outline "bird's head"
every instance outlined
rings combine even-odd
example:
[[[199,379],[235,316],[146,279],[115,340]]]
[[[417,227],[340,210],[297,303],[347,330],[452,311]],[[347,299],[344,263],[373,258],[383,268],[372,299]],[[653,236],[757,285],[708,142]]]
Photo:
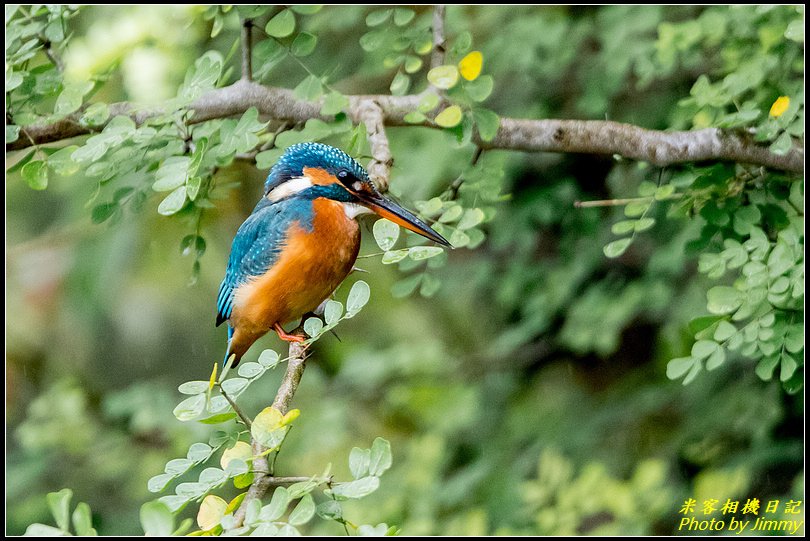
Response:
[[[323,197],[343,203],[347,213],[351,218],[370,211],[440,244],[450,246],[447,240],[420,219],[390,198],[383,195],[371,181],[365,169],[355,160],[339,149],[321,143],[302,143],[288,147],[283,155],[271,170],[265,185],[265,198],[273,202],[292,197],[316,198]]]

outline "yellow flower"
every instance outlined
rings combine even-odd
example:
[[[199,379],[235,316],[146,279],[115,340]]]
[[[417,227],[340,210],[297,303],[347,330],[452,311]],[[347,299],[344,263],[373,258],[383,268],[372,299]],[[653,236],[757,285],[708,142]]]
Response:
[[[770,113],[769,113],[771,117],[777,118],[784,114],[789,107],[790,103],[790,98],[787,96],[780,96],[773,104],[770,109]]]

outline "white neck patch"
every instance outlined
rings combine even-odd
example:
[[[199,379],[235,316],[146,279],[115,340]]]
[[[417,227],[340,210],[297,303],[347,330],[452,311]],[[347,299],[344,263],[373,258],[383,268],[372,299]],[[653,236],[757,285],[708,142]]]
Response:
[[[358,216],[364,214],[372,213],[373,211],[364,206],[354,203],[343,202],[343,206],[346,216],[350,219],[354,219]]]
[[[270,201],[275,202],[300,192],[312,186],[313,184],[310,178],[306,176],[302,176],[289,179],[269,192],[265,197]]]

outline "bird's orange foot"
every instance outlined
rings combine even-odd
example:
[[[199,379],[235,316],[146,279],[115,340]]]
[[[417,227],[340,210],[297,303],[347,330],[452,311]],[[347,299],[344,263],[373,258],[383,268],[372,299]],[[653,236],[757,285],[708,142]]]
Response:
[[[280,325],[277,323],[272,326],[282,340],[289,342],[294,342],[301,343],[305,341],[305,338],[299,335],[293,334],[287,334],[284,330]]]

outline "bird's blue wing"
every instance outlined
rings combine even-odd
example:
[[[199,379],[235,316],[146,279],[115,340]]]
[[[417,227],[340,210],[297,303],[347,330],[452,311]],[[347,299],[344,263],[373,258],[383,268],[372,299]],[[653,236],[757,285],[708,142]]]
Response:
[[[231,316],[236,288],[252,278],[265,273],[277,259],[285,241],[290,222],[288,214],[284,212],[286,204],[273,204],[263,199],[239,229],[233,241],[230,257],[225,277],[220,286],[217,301],[217,327]]]

